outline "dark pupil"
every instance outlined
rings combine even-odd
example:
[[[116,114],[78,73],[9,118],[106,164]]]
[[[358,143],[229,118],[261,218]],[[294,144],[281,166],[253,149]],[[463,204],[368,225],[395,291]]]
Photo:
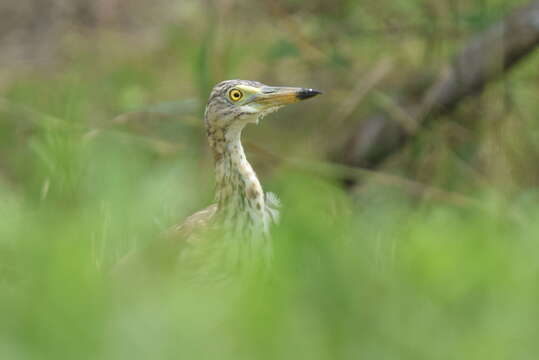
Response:
[[[234,92],[233,95],[234,98],[239,98],[239,96],[240,96],[238,92]]]

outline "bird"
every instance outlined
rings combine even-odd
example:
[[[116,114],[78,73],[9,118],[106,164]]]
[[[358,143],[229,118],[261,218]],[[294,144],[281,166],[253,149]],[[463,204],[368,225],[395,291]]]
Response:
[[[210,94],[204,113],[204,123],[210,150],[213,156],[215,171],[215,203],[185,219],[182,223],[171,228],[167,233],[169,237],[181,239],[190,245],[195,245],[201,241],[202,235],[209,227],[215,229],[227,239],[233,239],[245,249],[263,247],[266,254],[271,253],[270,227],[279,220],[280,201],[274,193],[264,192],[256,173],[246,157],[241,140],[243,130],[249,124],[258,124],[267,115],[287,105],[311,98],[323,92],[311,88],[270,86],[257,81],[236,79],[223,81],[215,85]]]

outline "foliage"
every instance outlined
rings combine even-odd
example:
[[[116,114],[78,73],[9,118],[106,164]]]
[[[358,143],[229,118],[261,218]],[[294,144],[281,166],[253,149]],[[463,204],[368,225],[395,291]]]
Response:
[[[324,163],[327,155],[357,119],[375,110],[388,110],[388,101],[418,68],[430,77],[474,32],[492,24],[520,2],[495,0],[459,1],[418,0],[386,2],[322,1],[289,1],[265,2],[187,2],[178,8],[164,7],[179,20],[153,23],[150,39],[115,32],[113,27],[65,33],[55,62],[30,69],[17,66],[1,85],[0,113],[0,359],[362,359],[533,359],[539,351],[536,339],[538,226],[537,159],[538,70],[536,54],[478,98],[461,105],[453,117],[425,131],[379,171],[393,174],[388,183],[375,176],[365,176],[357,188],[345,190],[339,180],[342,171],[355,171]],[[207,154],[201,118],[209,87],[218,80],[237,77],[261,80],[270,84],[314,87],[324,90],[324,96],[283,110],[245,132],[249,156],[268,190],[278,192],[284,205],[283,224],[274,231],[275,261],[270,272],[234,276],[224,282],[194,281],[181,270],[171,272],[146,263],[118,275],[114,265],[130,251],[151,245],[167,227],[213,201],[212,161]],[[344,118],[335,115],[384,58],[392,64],[388,74]],[[124,116],[141,109],[146,116]]]

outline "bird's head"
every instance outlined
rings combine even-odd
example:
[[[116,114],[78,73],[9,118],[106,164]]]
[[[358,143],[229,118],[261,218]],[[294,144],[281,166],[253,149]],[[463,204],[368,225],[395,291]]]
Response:
[[[205,122],[208,132],[215,131],[219,131],[225,133],[230,130],[234,132],[241,131],[246,124],[251,123],[256,123],[266,115],[277,110],[285,105],[297,102],[320,94],[322,92],[308,88],[284,87],[278,87],[268,86],[259,82],[244,80],[228,80],[219,83],[213,88],[206,108],[205,117]]]

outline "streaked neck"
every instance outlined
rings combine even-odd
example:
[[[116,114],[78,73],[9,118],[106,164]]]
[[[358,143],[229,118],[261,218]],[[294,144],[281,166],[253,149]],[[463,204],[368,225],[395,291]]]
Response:
[[[241,134],[243,125],[226,129],[217,129],[213,131],[209,129],[208,134],[215,161],[216,183],[216,199],[218,206],[218,210],[226,222],[236,227],[259,227],[261,231],[265,229],[264,210],[265,206],[263,190],[254,170],[247,160],[241,142]]]

